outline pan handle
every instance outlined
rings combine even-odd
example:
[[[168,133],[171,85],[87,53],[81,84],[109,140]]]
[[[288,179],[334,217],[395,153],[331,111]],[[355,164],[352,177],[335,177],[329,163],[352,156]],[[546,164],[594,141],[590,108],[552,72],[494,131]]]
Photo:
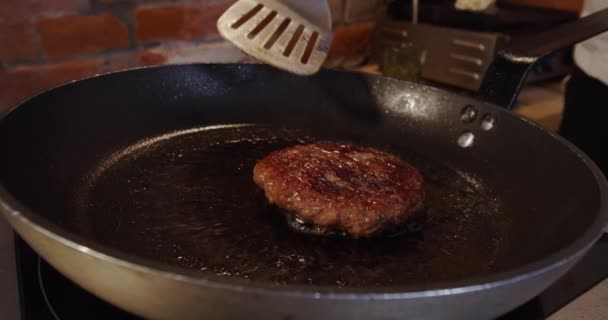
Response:
[[[541,58],[560,49],[576,44],[608,30],[608,9],[604,9],[595,13],[571,22],[541,33],[512,40],[509,46],[499,52],[490,65],[479,90],[479,98],[507,108],[512,108],[516,97],[531,67]]]

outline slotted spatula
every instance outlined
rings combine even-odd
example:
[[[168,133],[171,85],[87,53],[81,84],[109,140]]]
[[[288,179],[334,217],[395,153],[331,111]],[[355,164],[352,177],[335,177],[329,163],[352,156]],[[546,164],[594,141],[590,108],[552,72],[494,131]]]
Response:
[[[332,39],[331,15],[326,0],[239,0],[234,4],[218,19],[217,26],[221,35],[226,39],[248,54],[262,61],[274,66],[296,74],[307,75],[316,73],[325,61]]]

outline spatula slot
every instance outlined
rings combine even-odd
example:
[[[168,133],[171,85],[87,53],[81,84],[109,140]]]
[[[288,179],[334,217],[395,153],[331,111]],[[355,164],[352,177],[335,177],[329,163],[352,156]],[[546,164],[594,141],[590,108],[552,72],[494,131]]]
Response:
[[[318,39],[319,33],[315,31],[311,36],[308,42],[304,52],[301,59],[301,63],[306,64],[307,64],[312,54],[314,48]]]
[[[248,39],[252,39],[260,33],[276,16],[278,12],[273,10],[273,11],[268,14],[248,35]]]
[[[264,7],[262,4],[258,4],[248,12],[242,16],[235,22],[230,26],[234,29],[237,29],[252,18],[253,17]]]
[[[289,18],[285,18],[278,27],[265,44],[264,47],[267,50],[272,48],[272,47],[279,38],[284,32],[287,28],[290,23],[291,23],[291,19]]]
[[[290,56],[304,30],[304,25],[300,24],[294,33],[293,36],[285,49],[283,53],[283,56],[288,57]]]

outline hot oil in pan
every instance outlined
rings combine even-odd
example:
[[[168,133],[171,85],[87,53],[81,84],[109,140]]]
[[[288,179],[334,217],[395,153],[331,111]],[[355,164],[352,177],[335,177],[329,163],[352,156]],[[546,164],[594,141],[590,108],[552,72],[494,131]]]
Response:
[[[444,280],[455,280],[491,271],[504,234],[505,222],[499,206],[483,186],[442,164],[396,148],[390,150],[417,166],[425,176],[426,194],[426,218],[420,230],[414,230],[398,237],[369,240],[355,240],[300,234],[290,229],[280,211],[268,203],[262,191],[252,181],[252,170],[256,162],[271,151],[301,143],[314,141],[321,137],[304,136],[301,132],[257,127],[233,127],[201,131],[175,136],[146,146],[124,156],[105,169],[92,183],[86,198],[85,211],[94,237],[103,243],[127,252],[173,265],[229,277],[237,277],[277,283],[352,286],[394,285]]]

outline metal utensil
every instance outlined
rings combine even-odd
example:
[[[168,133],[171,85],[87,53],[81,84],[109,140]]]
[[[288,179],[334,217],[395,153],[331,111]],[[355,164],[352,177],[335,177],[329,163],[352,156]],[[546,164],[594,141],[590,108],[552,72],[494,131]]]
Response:
[[[419,0],[413,0],[412,3],[412,22],[413,24],[417,24],[418,23],[419,7]]]
[[[220,34],[226,39],[248,54],[271,65],[296,74],[307,75],[316,73],[324,62],[328,52],[333,37],[331,25],[331,16],[326,0],[309,1],[289,0],[278,1],[274,0],[240,0],[234,4],[218,19],[217,26]]]

